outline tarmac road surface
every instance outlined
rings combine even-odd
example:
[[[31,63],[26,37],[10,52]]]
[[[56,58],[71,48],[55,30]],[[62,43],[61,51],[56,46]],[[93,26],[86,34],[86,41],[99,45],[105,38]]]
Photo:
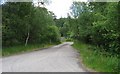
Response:
[[[73,44],[73,42],[67,42],[48,48],[41,50],[31,52],[18,55],[15,55],[11,56],[2,58],[2,72],[86,72],[85,68],[84,70],[80,63],[77,57],[78,56],[78,52],[76,50],[72,48],[71,44]]]

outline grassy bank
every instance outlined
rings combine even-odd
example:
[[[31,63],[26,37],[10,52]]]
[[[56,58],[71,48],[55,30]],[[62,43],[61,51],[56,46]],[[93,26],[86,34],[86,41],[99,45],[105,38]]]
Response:
[[[0,49],[0,59],[2,56],[2,49]]]
[[[92,46],[84,43],[79,42],[75,42],[73,46],[73,47],[79,51],[80,53],[80,55],[82,59],[83,64],[87,67],[96,71],[101,72],[115,72],[114,68],[115,70],[115,66],[116,68],[118,64],[118,60],[117,57],[112,57],[99,54],[99,52],[95,52],[97,51],[91,49]]]
[[[56,44],[30,44],[26,46],[23,45],[11,47],[3,48],[2,51],[2,56],[8,56],[21,53],[25,52],[34,51],[40,50],[40,49],[49,47],[54,45]]]

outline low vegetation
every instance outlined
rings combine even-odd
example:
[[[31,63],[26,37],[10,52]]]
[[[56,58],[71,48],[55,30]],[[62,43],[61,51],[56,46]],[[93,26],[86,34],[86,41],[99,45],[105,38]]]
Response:
[[[98,50],[94,51],[93,47],[94,49],[94,46],[80,42],[74,42],[76,43],[72,46],[79,51],[80,55],[81,59],[82,57],[82,62],[83,62],[85,66],[96,71],[101,72],[116,72],[116,68],[118,67],[118,58],[114,56],[108,56],[101,54],[104,52],[100,53]]]
[[[10,47],[4,48],[3,47],[2,56],[8,56],[22,53],[32,51],[42,50],[41,49],[50,47],[56,44],[30,44],[26,46],[22,45]]]

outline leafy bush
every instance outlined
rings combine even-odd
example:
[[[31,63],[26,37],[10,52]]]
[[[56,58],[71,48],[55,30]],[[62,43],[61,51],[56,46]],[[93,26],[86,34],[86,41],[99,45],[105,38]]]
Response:
[[[78,18],[71,19],[73,18],[70,18],[71,21],[69,22],[72,27],[72,29],[74,33],[74,39],[76,39],[80,41],[83,41],[87,43],[93,44],[99,47],[101,47],[100,51],[108,52],[112,55],[119,55],[120,53],[120,32],[119,28],[120,28],[118,21],[119,23],[119,13],[118,11],[119,7],[119,3],[117,2],[112,3],[108,2],[109,3],[104,2],[100,3],[102,2],[88,3],[89,4],[85,3],[80,3],[78,2],[76,6],[81,6],[78,8],[79,7],[74,7],[75,5],[74,3],[73,6],[72,11],[76,11],[75,10],[80,14],[76,17]],[[77,14],[73,12],[71,12],[74,14]]]
[[[3,19],[2,24],[3,22],[2,29],[2,43],[3,45],[1,46],[5,47],[17,45],[21,45],[25,44],[25,45],[27,44],[40,43],[43,44],[41,43],[51,42],[56,43],[58,42],[59,44],[60,40],[59,37],[59,33],[58,29],[55,25],[55,23],[53,19],[53,15],[51,11],[50,13],[46,8],[42,7],[33,7],[35,6],[31,3],[33,2],[7,2],[3,4],[2,5],[2,11],[3,15],[2,17]]]

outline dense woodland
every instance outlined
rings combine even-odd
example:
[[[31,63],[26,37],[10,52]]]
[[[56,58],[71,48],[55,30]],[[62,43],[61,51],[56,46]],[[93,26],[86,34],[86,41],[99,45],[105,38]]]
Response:
[[[3,41],[2,40],[3,47],[4,47],[16,45],[22,45],[20,44],[24,45],[36,43],[53,43],[51,42],[59,43],[60,37],[58,29],[55,25],[54,18],[53,19],[53,14],[46,9],[47,8],[41,7],[35,7],[32,3],[28,2],[30,3],[22,2],[16,2],[18,3],[13,2],[11,3],[9,2],[2,5],[2,16],[3,22],[2,20],[3,27],[2,25]]]
[[[111,55],[116,54],[120,54],[120,25],[119,21],[120,17],[120,12],[119,7],[120,9],[120,3],[114,2],[113,3],[107,2],[95,2],[85,3],[77,2],[73,2],[73,3],[70,9],[71,9],[71,11],[69,15],[68,13],[68,18],[61,18],[56,20],[57,27],[60,29],[60,32],[64,37],[69,38],[69,37],[75,40],[82,41],[87,43],[92,44],[96,46],[101,48],[100,52],[101,51],[109,52],[110,54]]]
[[[74,18],[69,17],[69,23],[71,27],[71,31],[73,32],[73,38],[79,40],[79,41],[83,41],[87,43],[89,43],[101,48],[101,51],[109,52],[112,54],[110,55],[115,54],[120,54],[120,22],[119,24],[120,16],[120,1],[119,3],[115,2],[112,3],[108,2],[109,3],[105,2],[98,3],[96,2],[86,3],[74,2],[72,6],[71,7],[72,12],[71,12],[74,17]]]
[[[91,44],[95,46],[94,50],[98,50],[100,52],[104,53],[104,55],[109,56],[114,56],[119,57],[120,51],[120,2],[88,2],[90,3],[73,2],[72,6],[70,8],[71,12],[69,13],[67,18],[63,18],[57,19],[56,18],[53,12],[48,11],[46,8],[42,7],[37,7],[33,5],[33,3],[23,2],[19,2],[15,3],[15,2],[10,3],[8,2],[2,5],[2,41],[3,47],[7,47],[19,45],[35,44],[40,43],[60,43],[60,37],[65,37],[66,39],[70,39],[74,41],[77,40],[77,41],[81,41],[86,43]],[[116,69],[119,70],[120,70],[120,69]]]
[[[72,6],[70,7],[71,11],[69,15],[68,13],[68,18],[60,18],[58,22],[61,29],[60,30],[60,31],[64,37],[72,38],[74,41],[78,41],[93,45],[94,46],[96,47],[92,48],[94,51],[99,52],[102,54],[100,55],[111,56],[115,56],[119,58],[120,50],[120,2],[91,2],[89,3],[73,2]],[[120,70],[120,64],[118,64],[117,70]],[[118,63],[119,61],[119,60],[115,62]],[[64,22],[64,26],[63,24]]]
[[[72,38],[78,41],[82,41],[86,43],[91,44],[95,46],[95,48],[93,48],[93,50],[99,52],[103,55],[108,56],[116,56],[119,60],[120,51],[120,2],[93,2],[87,3],[73,2],[73,5],[71,7],[71,14],[72,14],[74,18],[73,19],[70,15],[68,18],[69,19],[70,29],[73,35],[72,34]],[[117,64],[118,62],[117,70],[120,71],[120,60],[116,61]]]

